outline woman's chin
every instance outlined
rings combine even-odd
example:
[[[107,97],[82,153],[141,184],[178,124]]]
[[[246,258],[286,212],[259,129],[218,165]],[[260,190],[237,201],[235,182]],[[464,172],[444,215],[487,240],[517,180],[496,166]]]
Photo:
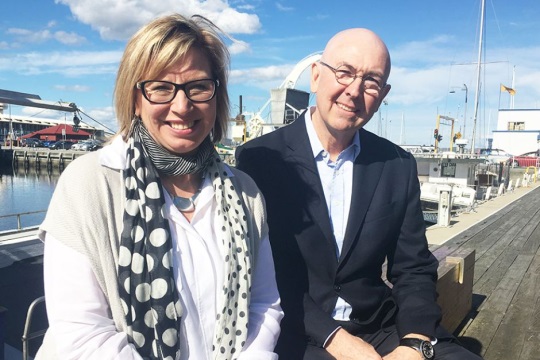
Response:
[[[200,144],[195,143],[191,141],[184,141],[180,144],[176,143],[166,147],[170,152],[176,155],[184,156],[189,155],[196,153],[197,149]]]

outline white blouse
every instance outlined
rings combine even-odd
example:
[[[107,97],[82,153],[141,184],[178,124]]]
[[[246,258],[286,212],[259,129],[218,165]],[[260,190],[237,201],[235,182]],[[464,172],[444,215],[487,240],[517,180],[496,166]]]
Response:
[[[58,350],[63,359],[142,359],[132,344],[128,343],[126,334],[116,331],[107,301],[93,273],[88,259],[76,251],[66,246],[47,233],[45,242],[44,265],[45,290],[50,331],[55,331],[55,338],[63,340],[57,342]],[[208,178],[196,202],[196,208],[191,223],[177,210],[167,192],[165,198],[173,243],[173,270],[184,312],[182,316],[180,333],[181,349],[181,359],[211,360],[217,308],[222,300],[219,295],[223,284],[223,263],[222,246],[215,241],[216,226],[212,186]],[[261,242],[252,280],[248,335],[246,344],[239,356],[239,360],[274,360],[279,357],[273,351],[280,332],[280,321],[283,316],[276,284],[273,260],[268,237],[264,237]]]

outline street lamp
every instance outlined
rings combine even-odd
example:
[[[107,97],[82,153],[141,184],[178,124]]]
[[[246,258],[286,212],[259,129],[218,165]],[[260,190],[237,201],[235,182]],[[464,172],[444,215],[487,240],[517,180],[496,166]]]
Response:
[[[460,89],[463,91],[465,91],[465,96],[464,111],[464,115],[463,134],[463,138],[465,138],[466,132],[466,128],[467,116],[466,118],[467,112],[468,93],[468,88],[466,84],[463,84],[463,88]],[[455,93],[455,90],[451,90],[450,93]]]
[[[383,105],[384,105],[386,110],[385,117],[385,138],[388,139],[387,135],[388,125],[388,115],[387,117],[388,111],[387,107],[388,103],[387,100],[383,100]],[[382,111],[381,112],[382,114]]]

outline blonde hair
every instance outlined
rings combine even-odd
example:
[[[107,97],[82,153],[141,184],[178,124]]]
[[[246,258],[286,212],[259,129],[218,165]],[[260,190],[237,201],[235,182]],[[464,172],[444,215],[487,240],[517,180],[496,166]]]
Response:
[[[203,52],[209,60],[213,78],[219,80],[219,85],[216,90],[216,119],[212,133],[212,139],[214,143],[218,143],[226,133],[229,114],[229,100],[227,86],[227,82],[229,67],[229,52],[218,34],[220,30],[209,20],[201,16],[194,16],[188,19],[179,14],[172,14],[154,20],[143,27],[129,40],[121,60],[116,80],[114,94],[116,115],[119,125],[118,133],[126,139],[129,135],[130,125],[135,116],[136,90],[136,82],[151,79],[166,70],[180,59],[191,49],[197,49]]]

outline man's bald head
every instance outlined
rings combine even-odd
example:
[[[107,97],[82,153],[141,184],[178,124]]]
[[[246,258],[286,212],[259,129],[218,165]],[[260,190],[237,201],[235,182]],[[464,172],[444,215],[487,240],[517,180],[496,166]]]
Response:
[[[351,28],[340,32],[333,36],[329,41],[326,46],[322,56],[322,60],[330,61],[329,58],[335,58],[335,54],[342,54],[344,49],[353,49],[359,52],[368,52],[372,54],[377,54],[380,62],[385,64],[385,80],[387,80],[390,73],[391,65],[390,54],[385,44],[379,36],[371,30],[363,28]]]

